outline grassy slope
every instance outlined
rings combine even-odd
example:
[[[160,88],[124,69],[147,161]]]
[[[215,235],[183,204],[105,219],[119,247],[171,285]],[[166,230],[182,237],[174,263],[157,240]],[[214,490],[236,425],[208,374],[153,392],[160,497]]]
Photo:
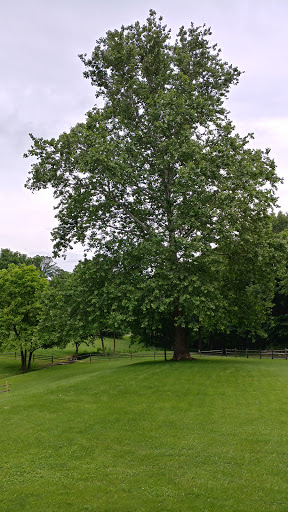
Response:
[[[11,393],[0,395],[1,439],[0,468],[1,472],[0,491],[1,511],[10,512],[67,512],[93,511],[102,512],[172,512],[251,511],[256,512],[287,511],[287,387],[288,361],[216,358],[180,363],[164,362],[102,361],[92,364],[85,362],[63,367],[54,367],[29,374],[10,377]]]
[[[137,342],[131,344],[131,339],[130,335],[125,335],[121,338],[116,339],[116,343],[115,347],[117,353],[126,352],[131,352],[129,351],[135,352],[151,350],[153,349],[153,347],[147,348],[141,343],[135,343]],[[113,352],[114,346],[114,342],[113,338],[104,337],[104,342],[105,348]],[[93,351],[98,348],[102,348],[101,341],[98,337],[94,341],[94,348],[91,349]],[[80,346],[79,351],[81,350],[84,352],[90,352],[90,349],[84,344]]]
[[[122,338],[116,340],[116,345],[115,345],[117,353],[133,351],[131,352],[143,351],[148,350],[144,345],[136,343],[130,345],[130,336],[127,335]],[[54,347],[50,349],[38,349],[35,351],[35,355],[39,354],[48,355],[53,355],[61,357],[65,357],[66,355],[70,355],[75,353],[75,345],[69,343],[65,348],[61,349]],[[102,348],[101,341],[98,337],[94,341],[94,343],[88,346],[83,342],[79,347],[79,353],[87,353],[94,352],[98,349]],[[114,342],[113,338],[104,337],[104,343],[106,350],[113,352],[114,346]]]

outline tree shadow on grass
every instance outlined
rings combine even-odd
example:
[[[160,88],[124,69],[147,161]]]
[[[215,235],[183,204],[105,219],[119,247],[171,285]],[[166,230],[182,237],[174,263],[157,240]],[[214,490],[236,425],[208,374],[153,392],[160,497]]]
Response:
[[[175,367],[173,366],[182,367],[191,367],[191,370],[195,364],[197,365],[205,366],[213,364],[218,366],[230,364],[237,365],[243,364],[245,362],[249,362],[254,361],[254,358],[231,358],[221,357],[205,358],[197,357],[190,360],[175,361],[171,359],[164,361],[166,360],[135,361],[128,364],[123,365],[123,368],[131,367],[135,368],[135,366],[139,367],[144,368],[155,366],[160,367]]]

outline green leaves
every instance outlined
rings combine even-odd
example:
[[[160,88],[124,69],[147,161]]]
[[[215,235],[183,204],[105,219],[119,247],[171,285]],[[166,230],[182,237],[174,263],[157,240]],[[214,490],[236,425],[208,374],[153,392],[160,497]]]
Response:
[[[33,265],[40,270],[45,277],[50,278],[60,274],[62,270],[57,266],[51,257],[37,255],[29,258],[26,254],[22,254],[18,252],[14,252],[9,249],[0,249],[0,269],[7,269],[11,263],[19,266],[22,264],[29,265]]]
[[[15,349],[19,350],[28,349],[32,351],[42,344],[36,335],[39,318],[41,296],[48,285],[47,279],[43,277],[38,269],[32,265],[28,266],[23,264],[19,268],[12,264],[6,269],[0,270],[0,341],[3,347],[10,349]]]

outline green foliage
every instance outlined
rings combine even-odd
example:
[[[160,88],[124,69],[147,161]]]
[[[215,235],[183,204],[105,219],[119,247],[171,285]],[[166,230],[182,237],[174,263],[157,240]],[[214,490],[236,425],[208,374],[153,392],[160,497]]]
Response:
[[[14,252],[9,249],[5,248],[0,250],[0,269],[7,269],[11,263],[20,266],[18,265],[25,264],[35,264],[28,256],[19,252]]]
[[[62,272],[60,276],[50,281],[49,286],[42,298],[40,320],[38,329],[39,335],[44,342],[46,348],[53,346],[64,347],[70,342],[74,344],[77,352],[80,344],[86,342],[90,338],[92,334],[88,320],[88,316],[85,309],[85,304],[82,300],[81,295],[81,288],[78,287],[75,281],[75,276],[66,272]]]
[[[273,232],[279,234],[288,229],[288,213],[284,213],[281,211],[279,211],[276,216],[275,212],[271,215],[272,225]]]
[[[277,255],[275,255],[274,264],[277,262],[277,278],[273,303],[272,317],[273,321],[270,326],[269,333],[270,345],[275,347],[279,346],[284,347],[287,345],[288,319],[287,311],[288,273],[288,214],[280,211],[276,214],[274,212],[271,216],[271,223],[274,236],[277,241],[279,250]]]
[[[9,249],[1,249],[0,254],[0,269],[7,269],[10,264],[14,264],[18,266],[22,264],[29,265],[33,265],[41,271],[45,277],[50,278],[60,274],[62,271],[55,263],[51,257],[47,256],[41,256],[37,255],[32,257],[29,257],[25,254],[18,252],[14,252]]]
[[[43,277],[38,269],[33,265],[27,265],[23,264],[18,267],[12,264],[6,269],[0,270],[0,342],[3,349],[10,349],[20,350],[22,355],[22,369],[26,369],[27,359],[27,350],[30,354],[42,344],[37,335],[37,329],[39,318],[40,304],[41,296],[48,285],[47,279]]]
[[[91,332],[97,333],[101,332],[110,331],[114,332],[125,326],[126,314],[123,309],[123,290],[118,287],[122,282],[123,277],[121,273],[121,268],[119,263],[119,259],[104,254],[95,256],[90,260],[86,259],[75,267],[74,272],[75,285],[80,292],[79,297],[79,307],[83,307],[83,312],[86,316],[89,323]]]
[[[149,322],[155,329],[163,324],[163,319],[169,317],[174,328],[175,359],[189,357],[185,341],[185,327],[193,325],[195,329],[212,321],[220,327],[225,327],[227,313],[235,316],[248,298],[249,305],[256,301],[257,319],[250,317],[254,331],[270,305],[270,284],[266,296],[261,281],[267,270],[270,239],[269,211],[276,202],[275,192],[279,179],[276,174],[274,162],[267,151],[250,149],[251,134],[241,138],[235,131],[223,104],[231,87],[238,82],[240,71],[220,59],[220,50],[209,42],[210,30],[204,27],[181,28],[174,43],[169,30],[151,10],[147,22],[142,26],[138,23],[109,32],[97,42],[91,58],[80,56],[86,68],[84,75],[89,78],[103,107],[96,106],[88,112],[86,120],[55,139],[47,140],[31,135],[33,144],[26,156],[36,157],[26,186],[34,191],[52,186],[57,203],[58,225],[53,232],[55,254],[67,250],[76,241],[101,254],[125,259],[124,266],[133,270],[134,274],[120,284],[123,291],[134,283],[132,295],[122,294],[128,320],[133,320],[136,309],[141,313],[139,320],[144,327]],[[243,280],[240,296],[234,293],[232,305],[223,285],[223,277],[227,268],[237,267],[239,254],[248,275],[246,285]],[[254,265],[262,269],[260,281],[255,279]],[[127,276],[126,269],[119,276]]]

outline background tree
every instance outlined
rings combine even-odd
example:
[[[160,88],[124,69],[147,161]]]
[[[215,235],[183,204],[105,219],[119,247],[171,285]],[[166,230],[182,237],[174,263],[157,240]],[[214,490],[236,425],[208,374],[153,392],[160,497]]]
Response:
[[[273,232],[277,234],[279,234],[283,232],[288,230],[288,213],[284,213],[280,211],[276,214],[274,211],[271,215],[272,227]]]
[[[79,242],[101,254],[125,254],[143,256],[140,284],[152,287],[149,308],[170,317],[174,326],[173,343],[175,360],[189,358],[186,340],[186,328],[204,311],[207,316],[224,300],[219,285],[223,258],[233,258],[235,244],[245,247],[249,261],[249,248],[262,246],[266,252],[270,208],[276,202],[275,191],[278,181],[274,163],[269,157],[269,151],[252,150],[249,146],[250,136],[242,138],[236,134],[224,106],[230,87],[238,82],[240,71],[222,60],[217,46],[209,44],[210,30],[204,27],[181,27],[175,41],[171,41],[170,32],[151,10],[147,22],[141,27],[138,21],[133,25],[109,32],[97,42],[91,57],[80,56],[87,69],[84,74],[96,89],[96,98],[102,100],[103,107],[95,106],[87,115],[87,119],[56,139],[46,140],[32,136],[33,145],[26,155],[36,157],[27,184],[32,191],[51,186],[58,201],[58,225],[53,232],[55,254],[68,250],[73,242]],[[216,269],[212,277],[209,267]]]
[[[75,281],[75,276],[67,272],[62,272],[60,276],[54,278],[50,282],[48,287],[42,297],[40,319],[38,329],[39,335],[44,342],[44,348],[55,346],[63,348],[69,343],[75,344],[75,353],[78,354],[78,349],[81,343],[87,343],[92,339],[90,327],[88,321],[88,316],[81,295],[81,289]]]
[[[40,268],[41,272],[49,279],[51,279],[60,275],[64,272],[61,268],[57,266],[52,257],[46,256],[38,256],[38,255],[34,257],[33,256],[32,260],[37,268]],[[38,264],[35,263],[37,262]]]
[[[287,347],[288,327],[288,214],[280,211],[276,214],[274,212],[271,216],[272,225],[272,229],[279,246],[279,251],[277,256],[274,261],[274,265],[277,264],[278,269],[277,278],[274,296],[272,313],[273,317],[273,322],[269,330],[269,335],[270,345],[273,347]]]
[[[105,354],[104,332],[112,332],[114,337],[114,353],[115,351],[115,333],[123,331],[128,324],[129,314],[126,305],[125,295],[123,295],[123,278],[121,264],[118,258],[102,254],[94,256],[91,261],[87,259],[77,265],[74,270],[74,275],[75,283],[80,293],[81,308],[89,324],[90,333],[93,333],[99,336],[101,340],[103,353]],[[133,301],[132,295],[129,301]]]
[[[128,311],[120,312],[125,308],[122,293],[118,288],[119,281],[119,270],[116,259],[103,255],[99,255],[90,260],[85,260],[77,265],[72,273],[63,273],[58,277],[52,280],[43,297],[39,328],[40,335],[46,340],[46,346],[56,345],[62,347],[71,342],[75,345],[77,355],[80,343],[91,343],[98,335],[101,340],[103,353],[105,354],[104,333],[113,332],[115,341],[115,333],[123,330]]]
[[[10,264],[14,264],[19,267],[22,264],[33,265],[41,271],[45,277],[50,278],[54,277],[62,272],[62,270],[56,264],[51,257],[47,256],[42,256],[38,255],[30,257],[17,251],[15,252],[9,249],[5,248],[0,250],[0,269],[7,269]]]
[[[37,335],[37,327],[39,318],[40,304],[41,296],[48,285],[47,279],[41,275],[40,271],[33,265],[27,265],[23,264],[18,267],[12,264],[6,269],[0,270],[0,340],[2,348],[7,349],[20,350],[21,354],[21,366],[23,371],[30,368],[32,352],[41,346],[41,341]]]
[[[247,252],[247,244],[252,242],[248,240],[243,246],[234,245],[233,257],[229,258],[224,269],[222,281],[223,293],[227,298],[228,308],[225,315],[226,323],[226,328],[221,330],[218,325],[210,322],[205,326],[204,335],[207,344],[216,348],[232,348],[236,347],[243,348],[248,348],[251,341],[256,342],[256,347],[263,349],[270,346],[285,346],[287,329],[287,301],[285,295],[285,278],[287,274],[287,215],[280,212],[270,216],[272,230],[270,236],[270,242],[266,241],[265,245],[250,247]]]
[[[11,263],[12,264],[19,266],[22,264],[32,264],[27,255],[23,254],[19,252],[14,252],[7,248],[3,248],[0,252],[0,269],[7,269]]]

